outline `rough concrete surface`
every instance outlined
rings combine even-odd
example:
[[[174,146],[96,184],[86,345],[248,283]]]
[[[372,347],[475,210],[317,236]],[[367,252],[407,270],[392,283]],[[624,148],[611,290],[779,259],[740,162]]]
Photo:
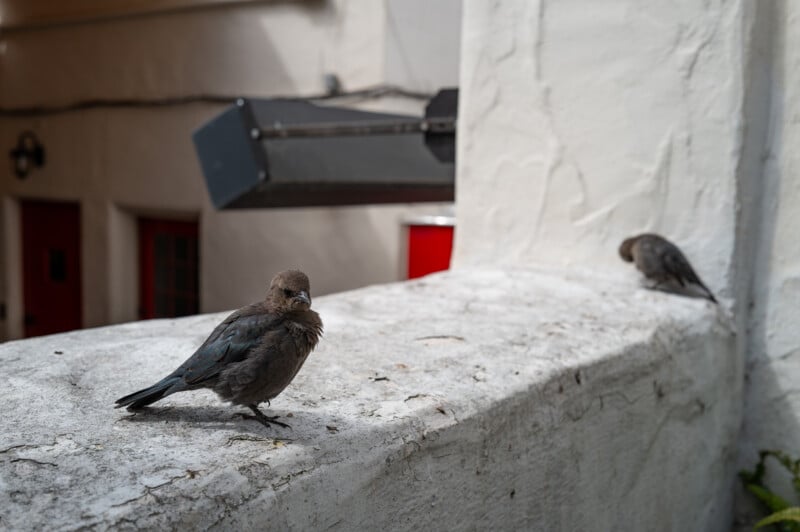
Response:
[[[270,412],[281,415],[294,429],[269,428],[232,416],[243,409],[221,404],[210,391],[175,394],[141,415],[113,409],[113,399],[158,380],[190,355],[224,314],[135,323],[8,343],[0,347],[5,380],[0,438],[0,526],[9,529],[87,529],[184,528],[227,530],[525,529],[534,530],[727,530],[730,525],[733,464],[741,398],[741,365],[733,355],[733,339],[722,310],[706,302],[643,290],[629,282],[533,271],[482,271],[458,270],[405,283],[372,287],[314,300],[326,326],[325,336],[291,386],[273,402]]]

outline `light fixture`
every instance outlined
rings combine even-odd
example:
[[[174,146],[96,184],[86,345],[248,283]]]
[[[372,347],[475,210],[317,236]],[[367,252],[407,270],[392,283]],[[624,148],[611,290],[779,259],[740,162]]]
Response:
[[[338,95],[342,93],[342,85],[340,80],[336,73],[328,73],[324,75],[324,83],[326,92],[326,96],[334,96]]]
[[[32,131],[24,131],[19,135],[17,145],[9,152],[12,163],[12,167],[15,174],[19,179],[24,179],[34,167],[38,168],[43,166],[45,159],[45,152],[44,148]]]

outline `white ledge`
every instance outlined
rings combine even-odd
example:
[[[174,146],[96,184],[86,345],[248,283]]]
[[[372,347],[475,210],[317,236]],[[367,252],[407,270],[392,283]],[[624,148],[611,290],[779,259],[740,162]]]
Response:
[[[411,282],[373,287],[314,300],[325,324],[325,336],[295,380],[267,411],[286,417],[294,430],[270,429],[232,415],[244,410],[224,404],[208,391],[176,394],[135,416],[111,407],[115,398],[157,381],[193,352],[224,314],[135,323],[8,343],[0,347],[5,377],[0,440],[0,524],[8,528],[89,528],[343,529],[729,530],[733,460],[741,397],[741,364],[734,356],[733,339],[718,308],[706,302],[648,291],[620,282],[530,271],[485,271],[457,270]]]

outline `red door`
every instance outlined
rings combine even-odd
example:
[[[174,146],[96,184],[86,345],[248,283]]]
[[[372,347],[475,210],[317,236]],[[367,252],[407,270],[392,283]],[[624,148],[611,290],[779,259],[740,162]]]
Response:
[[[35,336],[82,328],[82,311],[80,253],[80,209],[78,204],[40,201],[22,201],[23,282],[24,336]]]
[[[454,229],[453,225],[434,225],[410,224],[408,231],[408,260],[407,279],[414,279],[435,272],[449,269],[453,245]]]
[[[139,223],[140,291],[140,317],[144,319],[183,316],[199,313],[198,283],[198,227],[196,222],[181,222],[140,218]]]

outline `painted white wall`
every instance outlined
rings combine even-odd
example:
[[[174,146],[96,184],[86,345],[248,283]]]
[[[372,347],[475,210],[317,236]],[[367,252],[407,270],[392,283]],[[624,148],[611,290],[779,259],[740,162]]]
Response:
[[[800,15],[800,5],[791,1],[770,2],[771,10],[765,14],[771,54],[771,119],[768,148],[764,154],[764,168],[761,180],[762,200],[760,231],[755,244],[756,258],[752,297],[753,310],[748,345],[746,415],[742,439],[741,466],[751,469],[757,460],[760,449],[781,449],[797,457],[800,453],[800,330],[800,242],[797,231],[800,214],[800,157],[797,147],[800,142],[800,129],[796,117],[800,111],[800,33],[797,26]],[[792,490],[786,485],[784,495],[793,500]]]
[[[800,248],[796,233],[800,204],[800,156],[796,155],[800,129],[795,125],[800,90],[800,34],[796,29],[800,6],[792,2],[704,2],[688,0],[666,5],[625,0],[598,3],[575,0],[512,1],[497,3],[469,0],[464,4],[458,158],[456,267],[497,265],[514,267],[539,265],[591,269],[603,275],[632,277],[639,274],[617,257],[617,245],[626,236],[643,231],[661,232],[682,246],[711,289],[726,298],[720,311],[728,314],[739,339],[729,356],[747,362],[747,391],[738,467],[753,467],[759,449],[777,448],[798,454],[800,438],[800,334],[796,325],[800,314]]]
[[[7,167],[1,167],[0,196],[4,197],[4,219],[15,216],[14,205],[19,198],[66,199],[81,201],[84,325],[89,326],[132,320],[138,316],[135,222],[139,215],[200,220],[201,230],[201,311],[230,309],[261,298],[274,271],[297,266],[310,271],[316,295],[402,278],[400,221],[405,214],[436,212],[442,205],[435,204],[215,212],[210,204],[190,136],[195,129],[222,110],[224,105],[197,104],[153,108],[99,109],[34,117],[5,118],[0,124],[0,145],[11,148],[21,130],[33,129],[47,148],[47,165],[22,182],[14,178]],[[425,16],[448,46],[431,55],[424,47],[403,48],[403,57],[414,64],[432,63],[432,67],[411,72],[395,71],[388,49],[398,49],[396,34],[414,34],[403,25],[416,22],[407,16],[388,24],[388,3],[365,0],[337,0],[325,2],[269,2],[232,5],[4,33],[0,37],[0,107],[61,105],[91,99],[141,99],[207,95],[304,95],[324,92],[323,74],[336,72],[346,90],[390,82],[421,91],[457,82],[460,2],[449,0]],[[421,113],[423,101],[391,98],[378,101],[350,101],[345,103],[368,109]],[[9,288],[0,292],[9,309],[4,338],[21,336],[21,299]],[[18,263],[20,250],[12,235],[6,235],[2,263]],[[5,287],[21,285],[21,270],[0,265]],[[4,233],[19,231],[14,223],[4,225]],[[393,10],[406,13],[405,7],[393,6]]]
[[[624,237],[643,230],[661,231],[680,243],[712,290],[725,293],[729,282],[735,213],[735,181],[741,133],[742,3],[725,4],[684,1],[674,5],[623,0],[602,3],[579,0],[512,1],[499,3],[472,1],[465,2],[462,50],[457,206],[460,229],[455,254],[457,264],[578,265],[611,272],[622,267],[616,248]]]
[[[517,267],[539,265],[591,268],[606,275],[638,275],[617,257],[616,248],[624,236],[645,230],[663,233],[681,245],[711,289],[729,299],[722,305],[730,311],[739,341],[731,357],[747,357],[747,393],[738,467],[753,467],[759,449],[778,448],[797,454],[800,437],[800,331],[800,244],[796,232],[800,206],[800,157],[796,152],[800,131],[795,122],[800,91],[800,37],[796,27],[800,6],[792,2],[680,2],[669,6],[623,0],[599,3],[574,0],[489,2],[466,1],[463,25],[457,203],[456,267],[497,264]]]

